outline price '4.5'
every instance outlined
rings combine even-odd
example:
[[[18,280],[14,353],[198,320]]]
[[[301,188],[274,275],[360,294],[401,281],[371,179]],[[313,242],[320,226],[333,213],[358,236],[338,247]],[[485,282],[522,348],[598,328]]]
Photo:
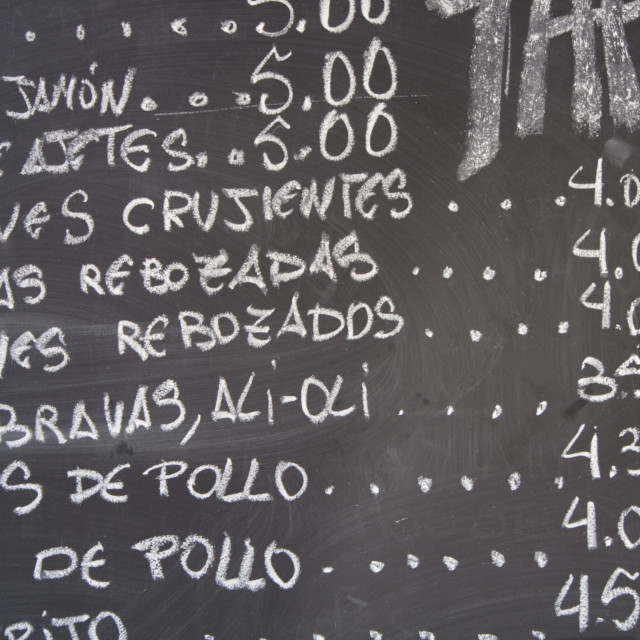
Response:
[[[619,579],[623,577],[634,582],[639,576],[638,572],[631,573],[622,568],[618,567],[613,572],[609,578],[602,592],[601,601],[604,606],[609,606],[616,599],[626,597],[631,599],[633,606],[631,613],[624,619],[613,618],[612,620],[619,631],[631,631],[637,623],[640,616],[640,596],[635,588],[628,586],[615,586]],[[555,603],[555,612],[558,617],[574,615],[578,615],[579,632],[583,632],[588,629],[590,618],[589,602],[590,598],[589,589],[589,575],[585,574],[580,575],[578,586],[578,603],[573,606],[565,607],[564,603],[575,581],[574,574],[570,574],[559,593]]]

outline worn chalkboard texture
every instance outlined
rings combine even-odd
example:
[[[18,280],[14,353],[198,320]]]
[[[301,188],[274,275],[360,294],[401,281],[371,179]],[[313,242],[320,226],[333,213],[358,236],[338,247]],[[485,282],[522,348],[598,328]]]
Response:
[[[43,0],[3,0],[0,9],[0,637],[10,640],[494,640],[636,637],[640,632],[640,354],[640,86],[640,0]]]

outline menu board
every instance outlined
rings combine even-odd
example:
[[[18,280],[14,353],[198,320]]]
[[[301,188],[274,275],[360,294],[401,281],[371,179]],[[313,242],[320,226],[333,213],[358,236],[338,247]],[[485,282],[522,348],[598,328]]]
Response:
[[[0,10],[0,636],[6,640],[494,640],[637,637],[640,617],[640,183],[640,0],[183,0],[3,0]]]

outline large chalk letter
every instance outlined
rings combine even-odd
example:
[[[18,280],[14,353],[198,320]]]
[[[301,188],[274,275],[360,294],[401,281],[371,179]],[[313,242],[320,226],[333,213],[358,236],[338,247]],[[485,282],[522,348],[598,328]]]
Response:
[[[506,34],[511,0],[429,0],[426,5],[432,9],[438,9],[443,16],[448,17],[475,8],[479,8],[474,16],[475,38],[471,58],[471,95],[469,113],[470,124],[467,136],[467,149],[463,160],[458,169],[458,178],[463,181],[494,160],[499,148],[499,134]]]
[[[77,568],[78,562],[78,558],[76,552],[72,549],[68,547],[57,547],[47,549],[40,552],[36,555],[36,562],[33,575],[35,580],[52,579],[57,579],[67,577]],[[44,560],[54,556],[66,556],[70,562],[66,567],[59,569],[43,569],[43,564]]]
[[[150,537],[135,544],[130,548],[143,552],[149,564],[151,575],[153,580],[164,579],[164,573],[161,561],[175,554],[179,550],[180,544],[180,540],[178,536],[172,535]]]

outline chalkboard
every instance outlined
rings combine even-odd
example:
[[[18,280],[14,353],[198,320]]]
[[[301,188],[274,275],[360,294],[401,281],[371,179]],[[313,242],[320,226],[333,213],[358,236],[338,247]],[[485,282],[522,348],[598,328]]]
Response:
[[[3,0],[0,9],[0,637],[10,640],[493,640],[637,637],[640,614],[640,419],[640,175],[640,0],[189,0]]]

